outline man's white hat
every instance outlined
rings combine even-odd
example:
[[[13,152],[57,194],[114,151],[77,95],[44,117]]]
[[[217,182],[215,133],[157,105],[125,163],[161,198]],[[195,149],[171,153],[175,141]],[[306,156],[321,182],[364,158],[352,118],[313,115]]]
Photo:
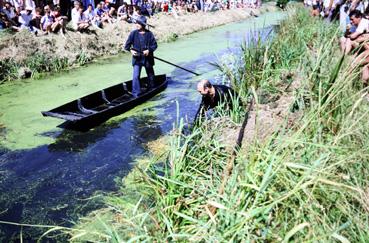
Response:
[[[33,8],[29,6],[28,6],[24,9],[26,10],[33,11]]]

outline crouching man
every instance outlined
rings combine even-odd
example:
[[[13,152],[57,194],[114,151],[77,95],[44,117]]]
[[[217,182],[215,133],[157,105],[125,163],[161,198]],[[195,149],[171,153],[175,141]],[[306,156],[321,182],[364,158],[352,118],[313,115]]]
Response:
[[[199,82],[197,86],[197,90],[202,96],[202,100],[196,115],[195,118],[195,123],[199,117],[204,117],[206,112],[210,109],[212,109],[219,105],[224,104],[227,109],[232,109],[232,102],[235,98],[237,94],[234,90],[224,85],[214,85],[208,80],[204,79]]]

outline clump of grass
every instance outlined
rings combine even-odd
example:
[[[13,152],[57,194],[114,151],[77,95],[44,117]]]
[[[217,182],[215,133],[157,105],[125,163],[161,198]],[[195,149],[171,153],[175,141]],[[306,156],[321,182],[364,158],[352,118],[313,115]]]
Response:
[[[21,63],[19,63],[12,59],[7,59],[0,62],[0,83],[3,82],[13,80],[20,78],[19,75],[20,70],[25,68],[31,71],[33,77],[34,77],[42,73],[49,72],[58,72],[67,68],[68,66],[68,59],[65,57],[60,58],[56,57],[49,57],[42,54],[36,54],[29,57]]]
[[[223,144],[212,138],[222,136],[222,124],[210,124],[206,121],[185,136],[183,132],[183,120],[179,121],[169,138],[167,151],[136,167],[122,185],[122,195],[108,196],[106,201],[109,208],[97,212],[82,220],[75,228],[65,231],[71,235],[73,241],[100,241],[119,242],[124,240],[137,241],[233,241],[237,242],[266,241],[294,241],[299,242],[314,241],[366,242],[369,237],[368,224],[369,220],[367,192],[369,187],[367,176],[369,169],[369,118],[369,108],[364,101],[364,91],[357,88],[358,76],[350,71],[333,44],[336,40],[335,27],[309,17],[305,10],[299,10],[282,24],[281,31],[269,46],[260,53],[268,60],[255,58],[256,51],[244,51],[244,60],[258,60],[253,69],[245,64],[239,69],[248,68],[255,74],[251,79],[242,74],[232,82],[244,88],[243,98],[248,99],[251,87],[268,90],[270,83],[278,83],[279,73],[284,70],[299,71],[301,86],[295,93],[296,102],[300,104],[298,109],[303,109],[303,118],[293,126],[284,125],[263,143],[253,143],[238,151],[234,167],[228,179],[223,194],[218,193],[222,182],[222,173],[232,152],[225,149]],[[279,50],[276,43],[286,46],[292,50]],[[269,70],[262,70],[263,65]]]
[[[10,59],[8,59],[0,61],[0,83],[2,83],[9,80],[16,79],[18,75],[18,73],[19,65],[14,60]]]
[[[77,63],[81,66],[82,66],[90,62],[91,60],[91,58],[86,52],[82,51],[81,52],[78,56],[77,59]]]
[[[166,37],[165,42],[173,42],[177,40],[179,36],[178,35],[177,33],[173,32],[169,33]]]

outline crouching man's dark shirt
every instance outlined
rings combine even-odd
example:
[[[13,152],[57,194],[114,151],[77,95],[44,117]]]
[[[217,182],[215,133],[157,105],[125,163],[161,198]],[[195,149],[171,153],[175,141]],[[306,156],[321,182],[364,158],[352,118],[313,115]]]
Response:
[[[146,29],[144,34],[140,34],[138,30],[133,30],[130,34],[125,44],[124,49],[128,51],[132,48],[139,52],[140,52],[140,54],[136,56],[132,56],[132,65],[139,65],[148,67],[149,66],[154,66],[154,58],[153,53],[157,48],[157,43],[155,38],[152,32]],[[141,53],[145,50],[149,50],[149,55],[145,56]]]

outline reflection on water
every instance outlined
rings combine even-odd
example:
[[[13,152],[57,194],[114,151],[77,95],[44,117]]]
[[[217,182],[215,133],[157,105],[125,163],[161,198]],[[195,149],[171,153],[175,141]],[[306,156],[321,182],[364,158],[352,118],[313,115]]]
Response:
[[[99,201],[85,201],[99,190],[107,192],[116,190],[114,178],[126,175],[133,165],[134,158],[145,153],[145,144],[167,133],[176,120],[177,104],[179,104],[179,117],[187,117],[190,122],[195,115],[200,98],[195,89],[198,78],[182,70],[169,68],[157,63],[158,72],[164,72],[173,78],[167,89],[148,102],[126,113],[116,117],[85,133],[76,131],[57,129],[58,120],[34,117],[41,109],[32,106],[23,107],[26,103],[12,104],[21,101],[3,100],[16,106],[21,111],[10,113],[9,109],[4,121],[8,121],[9,135],[8,140],[27,146],[12,150],[14,144],[0,150],[0,220],[36,224],[59,224],[68,225],[73,220],[99,206]],[[218,81],[214,77],[218,74],[208,62],[215,62],[217,58],[238,48],[240,42],[252,34],[247,34],[247,28],[253,29],[254,24],[237,23],[190,36],[176,42],[162,45],[167,52],[158,52],[161,57],[169,60],[201,73],[206,73],[203,77]],[[65,74],[65,80],[60,81],[61,89],[71,93],[70,100],[82,95],[72,87],[86,87],[88,83],[80,83],[76,86],[69,86],[76,82],[73,72]],[[19,227],[0,224],[0,242],[8,242],[10,238],[17,239],[20,231]],[[41,233],[24,227],[23,238],[28,239],[34,238]],[[115,59],[113,63],[100,64],[108,70],[121,68],[121,60]],[[93,77],[98,66],[90,67],[75,72],[86,72],[86,80]],[[227,30],[238,30],[244,26],[243,31],[227,36]],[[34,84],[21,84],[19,90],[14,90],[14,94],[23,92],[25,86]],[[13,125],[8,119],[13,114],[21,122],[15,120]],[[52,80],[47,80],[45,90],[51,90],[54,85],[47,84]],[[97,85],[94,91],[115,83]],[[259,16],[259,28],[266,22]],[[175,56],[177,48],[182,49],[181,55]],[[217,42],[204,42],[204,39],[214,41],[214,37]],[[124,63],[130,68],[128,58]],[[58,97],[60,104],[65,97]],[[48,138],[40,143],[39,138]],[[22,143],[22,138],[26,138],[27,143]],[[269,32],[269,29],[263,29],[263,33]],[[63,77],[57,77],[55,83]],[[44,100],[47,94],[42,94]],[[273,21],[279,20],[274,16]],[[33,97],[36,101],[40,97]],[[38,127],[32,126],[39,123]],[[188,50],[187,54],[182,50]]]

